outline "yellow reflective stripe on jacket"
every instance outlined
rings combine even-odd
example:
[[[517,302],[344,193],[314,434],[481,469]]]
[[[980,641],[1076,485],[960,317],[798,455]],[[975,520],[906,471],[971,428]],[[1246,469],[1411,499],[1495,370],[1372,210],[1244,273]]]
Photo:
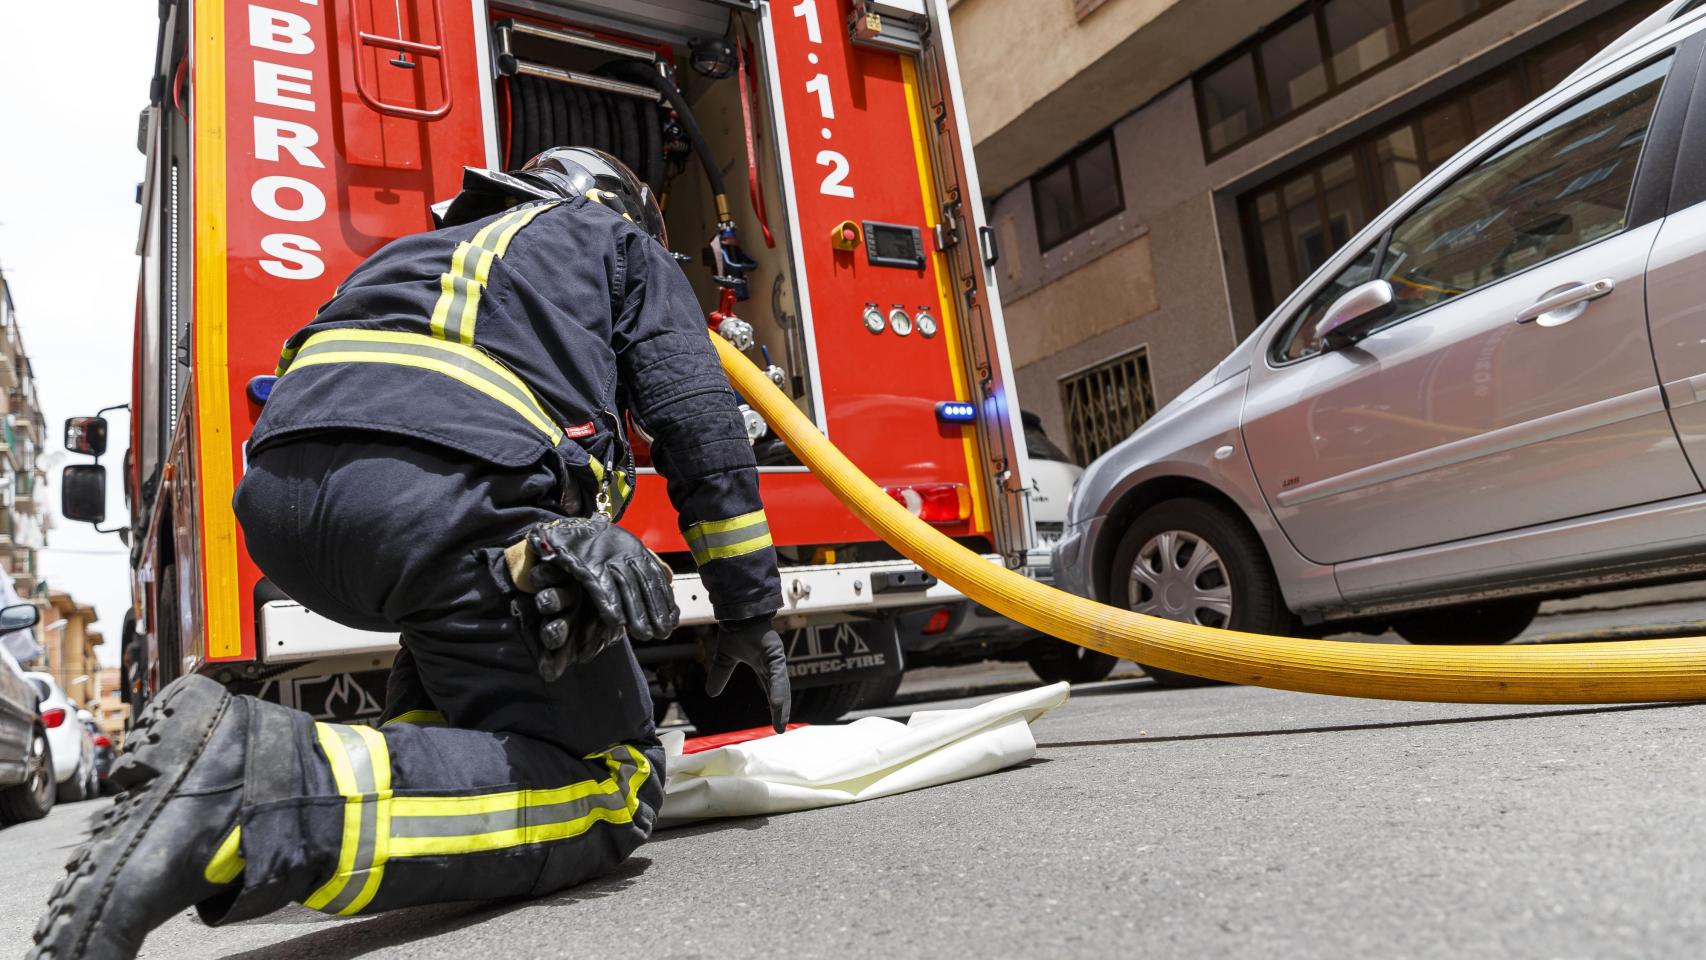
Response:
[[[440,275],[440,295],[431,317],[430,327],[433,337],[472,346],[479,302],[488,281],[492,261],[502,257],[516,234],[535,217],[554,206],[553,202],[518,209],[489,223],[478,232],[471,242],[459,242],[453,254],[449,271]]]
[[[369,727],[316,723],[316,738],[330,766],[338,793],[345,798],[343,834],[337,867],[332,876],[303,902],[308,907],[337,915],[352,915],[366,906],[377,892],[389,854],[391,775],[388,749],[381,733]]]
[[[204,869],[204,877],[208,882],[217,886],[222,886],[235,880],[245,869],[246,863],[240,851],[241,826],[232,827]]]
[[[742,556],[771,546],[773,542],[764,512],[760,510],[729,519],[697,523],[686,529],[684,536],[696,564],[701,566],[713,560]]]
[[[563,434],[546,413],[533,391],[507,368],[478,349],[416,333],[352,329],[332,329],[313,334],[303,342],[285,374],[311,366],[342,363],[386,363],[429,370],[457,380],[502,403],[542,432],[554,447],[562,441]]]
[[[622,745],[586,758],[605,762],[609,777],[551,789],[527,789],[480,795],[445,797],[401,796],[391,800],[389,850],[391,857],[438,856],[478,853],[581,836],[599,822],[631,824],[639,806],[638,791],[652,772],[644,756],[632,746]]]
[[[421,709],[408,711],[383,722],[382,727],[400,723],[405,723],[423,726],[444,725],[447,721],[441,711]]]

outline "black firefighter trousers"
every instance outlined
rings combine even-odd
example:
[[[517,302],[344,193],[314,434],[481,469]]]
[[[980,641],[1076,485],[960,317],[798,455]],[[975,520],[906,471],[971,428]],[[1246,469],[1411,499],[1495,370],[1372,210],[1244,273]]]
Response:
[[[560,484],[573,482],[551,464],[515,470],[484,464],[442,447],[381,433],[314,434],[264,447],[251,460],[234,502],[250,554],[271,582],[311,610],[352,628],[401,632],[403,646],[390,676],[385,715],[379,729],[315,722],[298,714],[288,726],[300,761],[284,798],[246,805],[240,815],[243,874],[240,892],[211,920],[230,922],[266,913],[293,900],[332,914],[349,915],[441,901],[537,896],[598,876],[624,861],[650,834],[663,794],[664,766],[645,679],[627,643],[615,645],[591,663],[548,683],[537,674],[534,643],[510,613],[508,587],[494,575],[491,557],[536,522],[558,516]]]

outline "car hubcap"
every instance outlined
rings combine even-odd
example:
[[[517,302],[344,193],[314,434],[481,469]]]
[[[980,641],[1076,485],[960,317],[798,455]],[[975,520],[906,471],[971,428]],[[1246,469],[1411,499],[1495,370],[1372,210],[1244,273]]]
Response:
[[[1128,599],[1130,608],[1136,612],[1162,618],[1219,628],[1227,627],[1232,611],[1231,583],[1224,564],[1217,552],[1203,539],[1187,531],[1166,531],[1151,537],[1138,552],[1130,572]]]
[[[37,736],[32,742],[32,751],[27,760],[27,780],[31,791],[38,795],[42,793],[48,781],[45,738]]]

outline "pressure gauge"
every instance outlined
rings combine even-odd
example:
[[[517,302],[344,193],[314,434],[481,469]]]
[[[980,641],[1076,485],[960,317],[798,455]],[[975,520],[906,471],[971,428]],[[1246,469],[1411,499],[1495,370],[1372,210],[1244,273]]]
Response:
[[[907,336],[913,331],[913,320],[903,309],[895,308],[889,313],[889,327],[897,336]]]
[[[917,329],[921,336],[932,339],[938,332],[938,324],[936,319],[927,308],[920,308],[916,314],[914,320]]]
[[[863,313],[863,322],[866,329],[874,335],[883,332],[885,325],[883,315],[875,304],[867,304]]]

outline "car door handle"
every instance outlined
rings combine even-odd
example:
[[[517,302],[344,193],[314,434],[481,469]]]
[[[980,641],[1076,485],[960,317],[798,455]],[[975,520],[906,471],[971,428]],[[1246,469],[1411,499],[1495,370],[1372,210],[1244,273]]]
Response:
[[[1591,283],[1580,283],[1549,292],[1532,305],[1517,314],[1516,322],[1520,324],[1540,320],[1540,326],[1557,326],[1574,319],[1580,312],[1548,322],[1542,319],[1546,315],[1576,304],[1584,304],[1613,292],[1617,283],[1611,278],[1604,278]]]

